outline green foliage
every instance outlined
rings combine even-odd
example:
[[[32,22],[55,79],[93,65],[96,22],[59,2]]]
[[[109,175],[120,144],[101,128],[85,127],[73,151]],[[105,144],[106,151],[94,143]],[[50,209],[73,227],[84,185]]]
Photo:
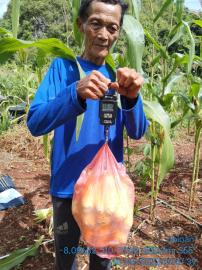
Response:
[[[75,40],[80,47],[82,46],[83,41],[83,37],[81,33],[78,28],[77,24],[77,20],[78,10],[80,6],[80,0],[73,0],[72,3],[72,7],[73,23],[73,28],[74,36]]]
[[[137,148],[135,152],[139,151],[143,153],[144,157],[139,161],[135,164],[134,169],[135,174],[139,176],[140,177],[140,181],[139,182],[140,186],[145,187],[147,182],[150,181],[150,180],[152,176],[152,170],[151,155],[151,145],[149,144],[144,144]]]
[[[163,12],[164,14],[165,10],[167,10],[169,5],[174,1],[172,0],[166,0],[162,5],[160,11],[158,13],[155,17],[153,21],[156,22],[161,16],[162,18]]]
[[[123,25],[123,29],[126,35],[127,39],[127,48],[126,52],[127,56],[127,60],[129,61],[129,66],[135,69],[139,72],[143,71],[142,70],[142,60],[144,49],[144,40],[145,42],[144,35],[144,31],[141,24],[133,17],[129,15],[125,15]]]
[[[30,68],[32,67],[27,67],[27,70],[26,70],[18,65],[15,64],[15,62],[11,62],[0,69],[0,95],[4,96],[5,97],[11,96],[15,96],[24,101],[28,101],[28,96],[37,88],[37,84],[38,82],[36,73]],[[23,77],[22,75],[23,72]]]
[[[18,37],[25,40],[35,40],[41,38],[58,38],[65,42],[67,41],[67,36],[71,33],[72,29],[72,23],[68,24],[67,22],[71,21],[71,14],[69,1],[64,0],[60,0],[56,1],[50,0],[45,1],[39,0],[32,1],[26,0],[21,0],[20,21],[20,27]],[[5,15],[3,20],[0,22],[0,26],[5,28],[11,30],[11,6],[13,1],[9,5],[8,10]]]
[[[22,49],[31,48],[36,47],[34,48],[38,48],[45,53],[46,53],[46,55],[50,54],[56,57],[60,57],[69,58],[72,60],[76,59],[74,54],[72,50],[59,40],[57,39],[52,38],[48,39],[43,39],[33,42],[29,41],[25,41],[13,38],[3,38],[1,39],[0,40],[0,46],[1,48],[0,57],[7,53],[14,52],[16,52]]]
[[[31,256],[35,256],[37,255],[39,246],[42,244],[43,236],[38,239],[35,244],[29,247],[22,249],[17,250],[13,252],[7,257],[0,260],[0,269],[3,270],[9,270],[14,268],[12,267],[19,266],[27,257]]]
[[[174,149],[170,139],[170,120],[168,114],[167,114],[159,103],[150,101],[144,101],[144,109],[147,116],[151,121],[154,121],[160,125],[163,129],[154,128],[153,130],[151,127],[151,132],[150,136],[152,144],[156,145],[159,150],[160,152],[161,150],[160,156],[158,161],[159,171],[159,175],[157,176],[158,186],[159,186],[161,182],[164,178],[169,170],[173,167],[174,163]]]
[[[141,4],[141,1],[137,0],[130,0],[129,3],[131,10],[131,15],[137,19],[139,22],[140,18]]]
[[[16,39],[17,37],[19,24],[20,8],[20,0],[13,0],[12,5],[12,29],[13,35]]]

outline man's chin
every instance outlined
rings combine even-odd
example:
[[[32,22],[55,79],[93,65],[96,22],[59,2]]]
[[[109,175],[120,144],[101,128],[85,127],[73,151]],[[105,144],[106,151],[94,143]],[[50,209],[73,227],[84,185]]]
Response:
[[[105,58],[109,53],[109,51],[108,50],[105,50],[101,51],[97,52],[96,51],[95,56]]]

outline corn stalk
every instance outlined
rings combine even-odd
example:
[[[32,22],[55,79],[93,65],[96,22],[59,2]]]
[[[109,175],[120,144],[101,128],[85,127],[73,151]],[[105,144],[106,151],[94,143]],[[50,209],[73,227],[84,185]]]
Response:
[[[19,25],[20,9],[20,0],[13,0],[12,5],[12,27],[13,37],[17,38],[18,31]]]
[[[200,144],[202,125],[202,121],[200,120],[196,120],[195,123],[195,139],[194,156],[194,164],[192,174],[192,179],[190,192],[189,201],[189,211],[194,205],[194,199],[196,191],[196,188],[199,181],[199,172],[200,154]]]

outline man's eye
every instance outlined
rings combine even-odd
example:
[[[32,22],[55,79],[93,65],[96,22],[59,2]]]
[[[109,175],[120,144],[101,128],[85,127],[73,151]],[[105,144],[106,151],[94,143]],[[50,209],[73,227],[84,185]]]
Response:
[[[92,25],[93,29],[99,29],[101,27],[99,23],[97,22],[91,22],[91,27]]]
[[[119,30],[118,27],[114,26],[109,26],[108,29],[111,33],[119,32],[117,31]]]

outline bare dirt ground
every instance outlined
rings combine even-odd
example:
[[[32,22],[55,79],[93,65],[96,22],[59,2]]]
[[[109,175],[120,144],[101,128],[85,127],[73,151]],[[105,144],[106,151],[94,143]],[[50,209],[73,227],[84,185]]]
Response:
[[[25,205],[4,211],[0,211],[0,257],[20,248],[24,248],[33,244],[35,240],[44,235],[47,240],[52,238],[48,233],[48,221],[37,224],[34,219],[33,211],[42,208],[47,208],[51,206],[51,199],[48,193],[49,187],[49,165],[44,156],[42,142],[41,138],[33,138],[23,126],[18,126],[0,137],[0,174],[8,174],[13,178],[16,188],[24,197],[26,201]],[[113,266],[112,269],[162,270],[186,270],[191,269],[202,270],[202,240],[201,236],[202,228],[194,222],[186,218],[180,214],[159,202],[156,209],[156,219],[154,224],[148,221],[149,215],[149,209],[147,208],[138,212],[134,216],[134,223],[129,236],[127,246],[122,255],[112,262],[119,264],[119,266]],[[186,130],[182,131],[174,142],[176,161],[175,166],[162,184],[160,192],[159,198],[191,217],[199,223],[202,223],[202,191],[198,184],[194,210],[187,212],[190,185],[191,181],[193,152],[194,146],[193,139],[193,135],[186,135]],[[13,269],[31,269],[48,270],[53,269],[54,253],[53,241],[39,248],[39,252],[37,256],[28,258],[19,266]],[[135,184],[137,196],[136,201],[140,201],[149,191],[149,183],[145,188],[141,188],[138,184],[138,178],[134,176],[132,178]],[[79,265],[79,270],[88,269],[88,255],[77,254],[77,258]],[[144,142],[130,140],[130,145],[136,147]],[[148,206],[150,200],[146,199],[140,207]],[[142,156],[133,155],[132,160],[133,163]],[[200,178],[202,178],[202,162],[200,168]]]

